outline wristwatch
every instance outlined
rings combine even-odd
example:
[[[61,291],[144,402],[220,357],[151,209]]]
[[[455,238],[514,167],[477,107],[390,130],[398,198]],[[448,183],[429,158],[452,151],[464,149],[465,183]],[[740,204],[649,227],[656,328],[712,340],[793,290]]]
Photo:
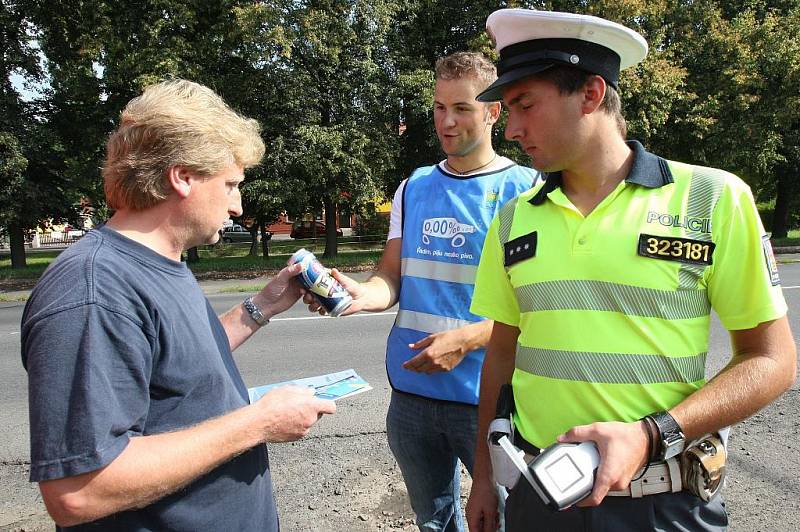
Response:
[[[678,455],[684,450],[685,442],[685,436],[676,420],[667,411],[661,411],[647,416],[654,424],[657,427],[659,435],[658,440],[658,448],[655,454],[655,461],[664,461]]]
[[[243,305],[245,309],[248,313],[251,318],[260,326],[266,325],[270,321],[263,313],[259,307],[254,304],[253,297],[249,297],[243,301]]]

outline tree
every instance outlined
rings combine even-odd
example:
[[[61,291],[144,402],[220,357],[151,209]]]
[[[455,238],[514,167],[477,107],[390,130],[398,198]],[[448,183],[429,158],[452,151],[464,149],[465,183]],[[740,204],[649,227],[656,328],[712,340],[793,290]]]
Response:
[[[26,265],[24,242],[25,230],[34,228],[43,217],[66,218],[74,216],[73,197],[68,184],[58,178],[60,145],[45,126],[43,117],[47,103],[19,95],[11,83],[12,75],[22,76],[26,86],[30,87],[43,79],[38,50],[34,43],[39,35],[31,17],[36,7],[35,1],[21,0],[14,2],[0,2],[0,34],[4,51],[0,56],[0,136],[2,136],[3,168],[0,185],[4,191],[0,208],[0,222],[8,228],[11,244],[12,268],[20,268]]]
[[[268,152],[266,164],[250,171],[246,178],[241,190],[243,201],[243,211],[254,220],[250,228],[253,239],[250,254],[256,256],[258,251],[256,234],[260,234],[261,248],[263,259],[269,258],[269,243],[266,228],[278,220],[279,216],[287,209],[296,211],[303,210],[298,204],[287,203],[284,198],[290,198],[298,188],[299,184],[295,176],[290,176],[284,172],[274,175],[268,175],[268,168],[275,169],[286,168],[277,161],[270,162],[275,155]],[[283,149],[276,152],[283,153]]]
[[[665,11],[663,28],[666,41],[674,51],[674,59],[687,74],[683,83],[685,93],[694,96],[684,102],[692,102],[675,113],[675,126],[688,125],[693,127],[666,127],[674,137],[673,145],[675,154],[699,163],[727,169],[744,178],[761,200],[775,199],[775,211],[771,223],[774,237],[786,236],[790,205],[797,202],[797,186],[793,178],[800,164],[797,151],[800,120],[798,85],[800,78],[800,7],[797,2],[756,0],[687,2],[673,4]]]
[[[270,147],[275,156],[267,161],[265,176],[287,176],[300,185],[292,191],[296,199],[314,211],[324,210],[327,224],[325,258],[337,253],[336,217],[344,192],[348,193],[350,202],[355,205],[374,200],[383,175],[392,170],[397,134],[393,126],[396,121],[389,109],[389,80],[384,63],[379,60],[386,51],[385,37],[391,25],[395,6],[392,2],[380,0],[308,0],[280,5],[278,11],[255,7],[248,12],[252,36],[267,35],[267,39],[254,37],[245,47],[272,51],[264,61],[275,74],[271,77],[281,89],[282,101],[276,101],[273,111],[293,119],[271,140]]]
[[[171,77],[187,78],[214,88],[235,108],[250,100],[251,92],[242,94],[243,80],[258,78],[240,53],[240,33],[236,13],[238,2],[224,1],[211,3],[198,1],[122,2],[56,0],[40,4],[36,21],[42,31],[41,42],[50,64],[51,86],[48,92],[49,110],[47,117],[48,126],[58,137],[64,147],[65,175],[72,183],[72,187],[91,197],[96,204],[103,204],[102,181],[99,171],[103,159],[105,139],[114,126],[124,105],[147,85]],[[188,255],[193,259],[199,259],[196,251]]]
[[[21,232],[21,227],[16,221],[16,217],[18,194],[22,188],[24,181],[23,173],[29,163],[22,153],[21,148],[17,140],[12,134],[0,132],[0,182],[2,186],[0,194],[0,219],[8,229],[11,242],[11,248],[12,268],[20,268],[25,266],[24,236]]]

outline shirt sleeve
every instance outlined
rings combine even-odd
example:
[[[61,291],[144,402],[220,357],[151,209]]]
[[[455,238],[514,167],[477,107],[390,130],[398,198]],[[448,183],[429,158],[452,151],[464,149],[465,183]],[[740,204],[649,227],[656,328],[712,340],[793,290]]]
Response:
[[[392,204],[390,216],[390,225],[387,240],[402,238],[402,198],[404,189],[408,180],[406,179],[401,182],[395,193]]]
[[[715,208],[712,220],[715,248],[713,254],[713,262],[707,281],[710,300],[722,323],[729,330],[751,329],[761,323],[779,318],[786,314],[787,308],[779,283],[770,243],[762,224],[749,187],[735,177],[728,185]]]
[[[477,272],[473,297],[470,309],[472,313],[490,319],[513,326],[519,326],[520,313],[515,293],[512,285],[504,266],[504,255],[503,246],[500,241],[498,232],[499,222],[496,215],[489,228],[482,252]]]
[[[111,463],[125,448],[131,435],[141,435],[144,429],[149,402],[149,380],[152,367],[152,343],[141,327],[128,317],[94,304],[84,304],[43,317],[30,324],[23,324],[23,355],[28,373],[31,444],[31,466],[30,479],[35,482],[73,476],[99,469]]]

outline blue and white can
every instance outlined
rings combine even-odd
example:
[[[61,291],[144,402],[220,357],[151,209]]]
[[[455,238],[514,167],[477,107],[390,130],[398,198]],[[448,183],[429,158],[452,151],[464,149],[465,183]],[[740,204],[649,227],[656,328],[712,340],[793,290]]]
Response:
[[[314,254],[302,247],[289,258],[289,265],[298,263],[302,264],[302,270],[298,277],[302,285],[312,293],[331,316],[338,317],[352,304],[352,298],[347,291],[316,258]]]

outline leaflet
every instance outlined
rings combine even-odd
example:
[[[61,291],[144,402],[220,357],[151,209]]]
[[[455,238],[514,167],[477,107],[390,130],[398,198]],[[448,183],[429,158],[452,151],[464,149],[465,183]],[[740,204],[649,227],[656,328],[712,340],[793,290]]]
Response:
[[[320,398],[336,400],[358,394],[372,389],[373,388],[352,369],[315,377],[304,378],[249,388],[248,392],[251,404],[255,402],[272,389],[281,386],[290,385],[307,386],[315,389],[315,396]]]

